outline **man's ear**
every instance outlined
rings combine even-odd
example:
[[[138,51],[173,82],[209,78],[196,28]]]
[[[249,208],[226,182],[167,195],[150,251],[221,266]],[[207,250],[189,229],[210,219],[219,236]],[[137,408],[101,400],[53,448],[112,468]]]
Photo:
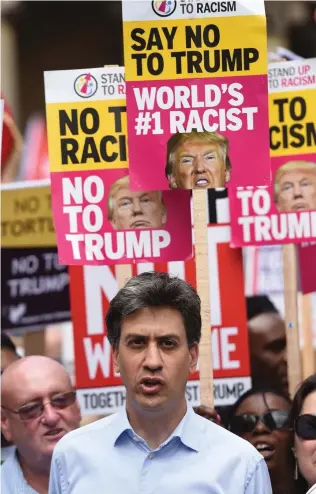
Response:
[[[113,358],[114,368],[116,373],[120,373],[119,358],[119,348],[113,348]]]
[[[10,442],[12,441],[12,437],[11,430],[8,418],[7,412],[5,409],[1,408],[1,431],[7,441]]]
[[[226,170],[225,173],[225,184],[229,182],[231,177],[231,172],[230,170]]]
[[[175,177],[172,175],[168,175],[169,188],[170,187],[172,189],[176,189],[178,188]]]
[[[193,343],[189,350],[190,354],[190,361],[189,368],[190,374],[192,374],[196,371],[199,355],[199,347],[198,343]]]

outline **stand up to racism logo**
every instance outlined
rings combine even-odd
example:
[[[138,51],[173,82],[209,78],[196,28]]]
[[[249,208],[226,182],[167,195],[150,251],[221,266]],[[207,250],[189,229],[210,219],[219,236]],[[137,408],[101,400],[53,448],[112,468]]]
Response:
[[[167,17],[171,15],[172,15],[176,8],[176,1],[170,0],[166,0],[162,1],[152,1],[152,8],[153,10],[158,16],[163,17]]]
[[[96,93],[98,86],[96,79],[89,73],[87,73],[79,76],[75,79],[74,88],[77,95],[83,98],[87,98],[91,97]]]

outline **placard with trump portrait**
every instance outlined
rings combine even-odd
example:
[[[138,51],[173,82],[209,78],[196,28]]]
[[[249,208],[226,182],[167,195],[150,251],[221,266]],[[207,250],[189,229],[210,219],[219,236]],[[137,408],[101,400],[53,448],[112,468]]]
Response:
[[[113,169],[100,171],[64,174],[52,175],[52,194],[55,199],[53,206],[60,262],[64,264],[105,265],[139,262],[176,261],[184,260],[192,256],[192,239],[190,205],[190,191],[177,190],[175,195],[172,191],[131,191],[127,169]]]
[[[174,194],[170,191],[131,191],[128,170],[128,158],[126,144],[126,114],[124,69],[117,67],[106,67],[94,69],[45,72],[45,90],[53,211],[60,263],[69,265],[120,264],[147,261],[184,261],[192,255],[192,235],[189,191],[179,190]]]
[[[271,162],[273,182],[271,187],[264,188],[254,187],[250,188],[240,187],[229,191],[232,222],[232,244],[238,246],[309,242],[316,239],[316,78],[316,59],[275,63],[269,65],[269,77],[270,93],[269,97]]]
[[[141,1],[124,0],[123,6],[124,57],[125,56],[128,139],[131,186],[133,190],[222,188],[228,186],[271,185],[271,171],[269,153],[266,19],[263,0],[239,0],[232,2],[210,2],[186,0],[174,1]]]

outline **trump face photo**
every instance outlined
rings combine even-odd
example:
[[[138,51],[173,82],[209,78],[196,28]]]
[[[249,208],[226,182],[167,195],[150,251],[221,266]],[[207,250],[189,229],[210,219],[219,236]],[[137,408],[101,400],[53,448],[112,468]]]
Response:
[[[231,165],[228,154],[228,140],[223,136],[215,132],[208,132],[195,132],[173,135],[169,140],[167,146],[167,162],[165,172],[170,188],[193,189],[218,188],[225,187],[230,178],[231,170]]]
[[[277,209],[281,212],[288,212],[310,210],[316,210],[316,163],[305,161],[291,161],[281,166],[276,172],[274,184],[274,196]]]
[[[166,224],[167,218],[166,208],[162,197],[162,193],[158,191],[140,192],[141,191],[133,192],[129,190],[129,176],[124,176],[112,184],[109,192],[108,201],[108,218],[114,230],[160,228]]]

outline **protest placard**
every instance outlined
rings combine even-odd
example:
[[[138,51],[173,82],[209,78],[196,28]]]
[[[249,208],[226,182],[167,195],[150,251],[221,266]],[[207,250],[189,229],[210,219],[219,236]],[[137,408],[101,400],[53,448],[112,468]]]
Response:
[[[67,266],[59,265],[56,244],[56,239],[52,216],[50,187],[48,181],[30,182],[18,182],[1,186],[1,202],[2,206],[1,237],[2,242],[1,251],[1,321],[2,329],[29,329],[40,328],[46,325],[70,320],[69,289],[69,278]]]
[[[316,240],[315,242],[303,243],[298,246],[298,254],[300,269],[300,274],[301,290],[303,294],[308,294],[316,291]]]
[[[115,374],[110,346],[106,336],[105,315],[110,301],[118,291],[118,282],[114,266],[70,266],[70,277],[76,370],[76,387],[83,415],[113,413],[124,405],[125,391],[119,375]],[[208,252],[212,274],[210,278],[211,315],[214,383],[214,401],[216,406],[231,404],[251,386],[249,362],[247,324],[244,294],[241,249],[230,249],[230,225],[208,226]],[[194,258],[186,262],[154,263],[143,263],[132,266],[134,274],[152,270],[168,272],[177,275],[196,287],[196,271]],[[199,375],[197,371],[188,382],[186,394],[192,405],[200,404],[199,387]]]
[[[157,260],[174,261],[189,258],[192,252],[192,238],[190,212],[190,197],[188,191],[171,191],[131,192],[129,185],[128,160],[126,145],[126,115],[124,69],[117,67],[106,67],[94,69],[45,72],[45,88],[53,209],[60,261],[67,264],[115,264]]]
[[[297,243],[311,241],[316,238],[316,66],[316,59],[275,63],[269,64],[269,92],[271,160],[273,177],[273,184],[269,187],[237,187],[229,190],[232,225],[232,245],[237,246]]]
[[[163,2],[131,1],[123,1],[124,52],[126,75],[126,92],[128,112],[128,144],[131,184],[133,190],[147,190],[175,188],[210,188],[223,187],[228,183],[236,185],[268,185],[271,181],[269,151],[268,120],[267,58],[266,22],[263,0],[250,0],[214,2],[184,0]]]

